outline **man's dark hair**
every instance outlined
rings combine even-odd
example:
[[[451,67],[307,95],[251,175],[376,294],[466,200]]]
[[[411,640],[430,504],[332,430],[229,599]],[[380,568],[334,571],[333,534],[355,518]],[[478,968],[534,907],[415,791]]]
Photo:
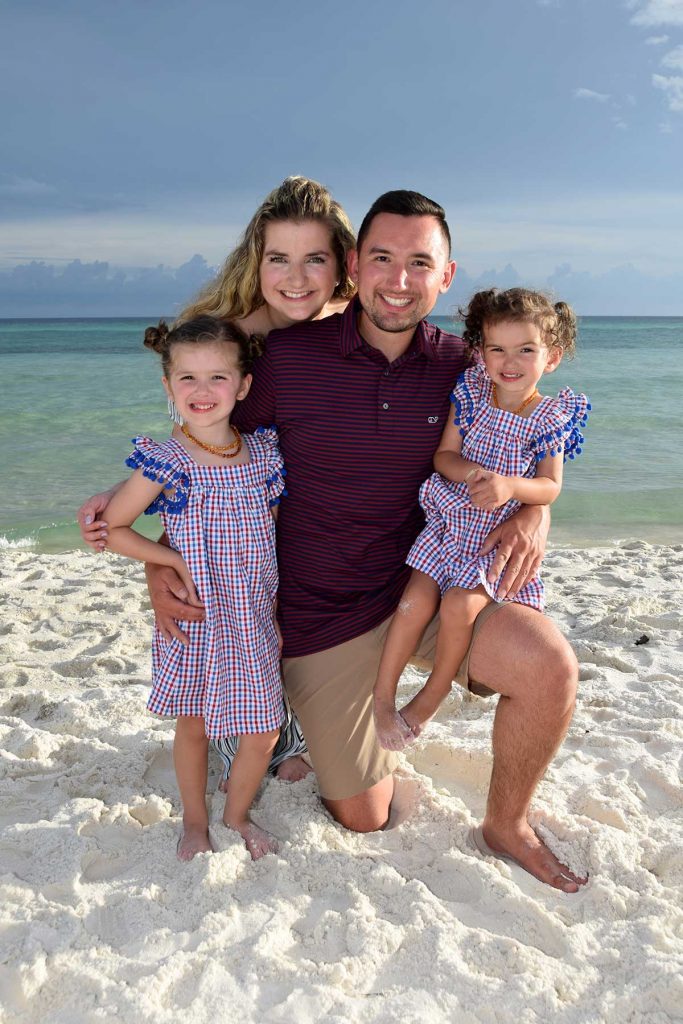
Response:
[[[439,222],[443,235],[447,243],[448,254],[450,257],[451,243],[451,238],[444,210],[440,205],[418,192],[407,190],[395,190],[384,193],[373,204],[364,218],[357,236],[357,249],[360,249],[374,218],[381,213],[388,213],[403,216],[432,216]]]

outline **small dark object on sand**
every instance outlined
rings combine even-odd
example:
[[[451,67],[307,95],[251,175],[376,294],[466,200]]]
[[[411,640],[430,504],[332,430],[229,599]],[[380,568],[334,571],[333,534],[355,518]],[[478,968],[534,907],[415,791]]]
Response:
[[[643,634],[635,641],[635,645],[643,645],[648,643],[650,639],[648,635]]]

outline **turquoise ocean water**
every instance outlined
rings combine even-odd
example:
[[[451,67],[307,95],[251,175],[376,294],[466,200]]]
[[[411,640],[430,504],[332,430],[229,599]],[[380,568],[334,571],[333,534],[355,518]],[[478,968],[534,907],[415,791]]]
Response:
[[[74,512],[84,498],[125,475],[124,460],[130,449],[130,438],[138,432],[163,439],[169,431],[157,357],[142,347],[142,331],[151,319],[0,320],[0,426],[2,497],[0,504],[0,547],[26,547],[44,551],[69,549],[80,545]],[[584,455],[566,467],[564,490],[553,511],[553,542],[583,546],[631,537],[665,543],[683,542],[683,401],[683,318],[600,318],[584,318],[580,323],[579,354],[544,380],[544,393],[552,393],[565,384],[588,393],[594,405]],[[159,526],[148,517],[144,531],[154,536]],[[442,328],[454,329],[451,319],[436,317]]]

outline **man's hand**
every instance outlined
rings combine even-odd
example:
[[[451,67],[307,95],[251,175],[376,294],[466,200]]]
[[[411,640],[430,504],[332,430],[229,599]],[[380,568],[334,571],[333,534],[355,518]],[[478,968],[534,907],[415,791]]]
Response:
[[[106,548],[107,528],[108,523],[98,518],[105,509],[117,488],[91,496],[77,511],[77,519],[83,541],[95,550],[101,552]]]
[[[149,593],[155,616],[157,628],[168,642],[175,637],[186,647],[189,643],[189,637],[179,628],[177,620],[190,621],[203,621],[205,617],[204,606],[190,604],[191,596],[187,588],[173,568],[154,564],[146,564],[145,568]]]
[[[496,554],[487,578],[494,583],[505,569],[498,592],[500,598],[515,596],[528,579],[533,578],[537,573],[544,555],[550,524],[550,514],[548,506],[523,506],[520,510],[490,533],[479,553],[485,555],[497,547]]]
[[[476,472],[466,483],[472,504],[483,509],[492,510],[503,505],[513,497],[513,479],[494,472],[478,468]]]

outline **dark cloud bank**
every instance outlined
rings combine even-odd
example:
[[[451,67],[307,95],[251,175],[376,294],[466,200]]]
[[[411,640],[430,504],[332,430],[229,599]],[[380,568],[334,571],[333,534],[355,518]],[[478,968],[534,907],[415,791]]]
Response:
[[[152,268],[113,269],[108,262],[84,263],[76,259],[62,267],[40,261],[23,263],[0,273],[0,317],[110,317],[174,315],[215,271],[202,256],[196,255],[177,268],[162,265]],[[508,265],[502,271],[490,270],[472,278],[465,269],[459,269],[453,287],[439,302],[437,313],[447,314],[477,289],[494,285],[504,287],[520,284],[544,288],[571,303],[582,315],[683,315],[683,275],[660,278],[647,276],[629,263],[598,275],[573,270],[565,263],[544,280],[522,280],[514,267]]]

